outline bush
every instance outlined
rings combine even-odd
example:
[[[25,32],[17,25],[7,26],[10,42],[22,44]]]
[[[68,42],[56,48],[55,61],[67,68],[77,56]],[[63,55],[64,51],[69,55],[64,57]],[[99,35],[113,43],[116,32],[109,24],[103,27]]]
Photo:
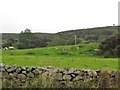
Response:
[[[113,49],[113,54],[117,57],[119,57],[120,55],[120,45],[118,45],[114,48],[116,49]]]
[[[119,43],[120,39],[120,35],[117,35],[110,37],[101,42],[101,43],[99,47],[99,48],[101,52],[99,52],[103,55],[105,56],[103,57],[120,57],[120,41]]]
[[[104,58],[108,58],[112,56],[111,55],[110,51],[106,51],[104,54]]]

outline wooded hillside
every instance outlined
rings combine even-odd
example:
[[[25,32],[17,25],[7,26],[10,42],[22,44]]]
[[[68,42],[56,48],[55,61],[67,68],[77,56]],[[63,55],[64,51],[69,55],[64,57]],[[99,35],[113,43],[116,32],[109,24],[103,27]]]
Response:
[[[60,32],[52,34],[50,33],[34,33],[30,32],[29,36],[27,33],[28,36],[28,38],[31,33],[30,39],[32,39],[29,41],[35,41],[30,43],[36,43],[36,45],[31,45],[30,48],[39,47],[53,46],[66,45],[74,45],[75,43],[75,35],[76,37],[76,44],[83,42],[87,43],[92,42],[100,42],[104,39],[113,35],[117,34],[118,32],[118,26],[105,26],[107,27],[103,27],[89,28],[85,29],[69,30]],[[20,37],[21,33],[2,33],[2,39],[3,47],[8,46],[15,46],[15,47],[20,48],[22,47],[20,46],[21,47],[17,47],[17,44],[19,46],[18,44],[22,42],[19,42],[20,38],[22,38],[25,43],[27,38],[24,33],[24,37]],[[28,30],[32,31],[30,29],[26,29],[24,30]],[[29,45],[31,44],[29,43],[28,43]],[[24,48],[26,48],[25,46]]]

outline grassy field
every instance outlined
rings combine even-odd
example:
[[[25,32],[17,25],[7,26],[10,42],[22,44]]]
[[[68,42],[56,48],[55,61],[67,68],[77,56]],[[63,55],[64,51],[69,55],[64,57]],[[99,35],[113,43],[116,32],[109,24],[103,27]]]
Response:
[[[3,50],[2,53],[2,63],[4,63],[10,65],[16,64],[22,66],[51,66],[61,68],[76,68],[93,69],[100,69],[104,68],[109,69],[113,69],[117,70],[118,68],[118,58],[104,58],[101,56],[96,55],[96,53],[94,49],[98,47],[99,44],[95,43],[90,43],[92,44],[84,44],[80,45],[66,46],[48,47],[44,48],[26,49],[22,50]]]

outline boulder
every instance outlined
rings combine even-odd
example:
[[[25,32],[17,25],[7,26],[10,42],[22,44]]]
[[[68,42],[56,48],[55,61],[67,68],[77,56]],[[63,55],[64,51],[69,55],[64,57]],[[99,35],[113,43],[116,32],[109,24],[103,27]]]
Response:
[[[73,78],[77,76],[75,74],[71,74],[72,79]]]
[[[14,72],[17,68],[16,66],[12,66],[8,69],[7,70],[8,73]]]
[[[26,71],[26,67],[22,67],[20,68],[24,71]]]
[[[5,72],[5,68],[0,68],[0,72]]]
[[[34,74],[31,72],[30,71],[27,75],[28,78],[34,78]]]
[[[9,79],[13,79],[14,78],[13,73],[9,73]]]
[[[25,71],[21,71],[23,72],[21,73],[26,75],[28,73]]]
[[[70,68],[67,73],[68,74],[73,74],[75,70],[72,68]]]
[[[75,71],[74,74],[77,75],[81,74],[81,71]]]
[[[62,73],[56,73],[56,76],[55,76],[57,80],[62,80]]]
[[[8,69],[11,67],[7,65],[4,67],[6,71]]]
[[[31,67],[31,71],[34,71],[36,68],[37,67]]]
[[[63,75],[63,80],[71,80],[71,76],[69,75]]]
[[[95,70],[91,70],[91,73],[93,77],[96,77],[97,76],[97,72]]]
[[[19,73],[23,70],[19,67],[18,67],[15,72],[18,73]]]
[[[35,75],[39,75],[41,72],[37,69],[36,69],[32,71]]]
[[[27,73],[28,72],[31,72],[32,68],[28,67],[30,68],[26,68]]]
[[[22,80],[26,79],[26,75],[22,74],[18,74],[17,78],[18,76],[18,79],[22,79],[20,80],[24,79]]]

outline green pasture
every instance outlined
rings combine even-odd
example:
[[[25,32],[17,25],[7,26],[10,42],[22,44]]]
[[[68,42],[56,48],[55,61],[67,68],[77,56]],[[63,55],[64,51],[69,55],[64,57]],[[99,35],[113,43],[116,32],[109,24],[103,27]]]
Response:
[[[105,58],[102,56],[98,56],[96,51],[94,49],[98,48],[99,44],[97,43],[93,43],[89,44],[84,44],[68,46],[57,46],[53,47],[37,48],[31,49],[13,50],[2,50],[2,63],[9,65],[18,64],[16,65],[25,66],[52,66],[58,68],[70,68],[93,69],[113,69],[117,70],[118,68],[118,58]]]

